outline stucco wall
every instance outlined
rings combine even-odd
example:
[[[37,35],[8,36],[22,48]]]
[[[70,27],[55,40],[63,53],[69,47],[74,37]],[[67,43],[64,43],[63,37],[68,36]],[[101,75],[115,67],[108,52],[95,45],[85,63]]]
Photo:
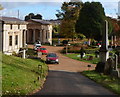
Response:
[[[46,25],[38,23],[31,23],[27,25],[27,31],[28,29],[27,36],[27,42],[30,43],[34,43],[36,39],[35,37],[37,33],[35,30],[38,29],[40,34],[40,39],[39,40],[43,43],[49,42],[52,46],[52,25]],[[31,38],[29,40],[29,36],[30,37],[33,37],[33,42],[30,41]],[[32,30],[33,34],[32,36],[30,35],[31,33],[30,32],[30,28]],[[46,40],[46,34],[48,38]]]
[[[3,34],[4,32],[3,37],[3,52],[6,53],[12,53],[14,51],[17,53],[19,50],[19,48],[23,47],[22,40],[23,42],[23,36],[22,38],[23,32],[23,30],[26,30],[26,25],[20,25],[20,29],[18,29],[18,25],[14,24],[12,24],[12,29],[10,29],[10,24],[4,24],[4,29]],[[18,35],[18,45],[15,45],[15,35]],[[9,45],[9,36],[12,36],[12,46]]]
[[[2,25],[2,21],[0,21],[0,50],[1,52],[3,47],[2,46],[2,36],[3,38],[2,33],[2,29],[3,29]]]
[[[52,45],[52,25],[42,25],[42,29],[44,29],[44,32],[43,32],[43,42],[45,43],[45,42],[49,42]],[[46,35],[48,35],[48,38],[46,39]],[[47,34],[46,34],[47,33]]]

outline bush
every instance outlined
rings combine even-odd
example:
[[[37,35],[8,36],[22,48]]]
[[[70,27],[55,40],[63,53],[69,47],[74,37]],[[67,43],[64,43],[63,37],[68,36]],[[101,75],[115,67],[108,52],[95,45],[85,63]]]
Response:
[[[85,51],[87,54],[91,54],[96,53],[94,52],[98,49],[85,49]],[[69,50],[68,48],[68,53],[80,53],[80,50]],[[64,49],[60,52],[62,53],[66,53],[66,49]]]
[[[17,56],[17,54],[14,50],[12,53],[13,56]]]
[[[67,53],[80,53],[80,50],[67,50]],[[62,50],[61,53],[66,53],[66,50]]]
[[[76,43],[72,45],[78,47],[82,45],[80,43]]]
[[[50,45],[50,42],[45,42],[45,45]]]
[[[86,38],[86,36],[82,34],[79,34],[77,35],[79,39],[80,38],[82,40]]]
[[[68,44],[68,40],[64,40],[62,41],[63,45],[64,45]]]
[[[85,52],[88,54],[96,53],[94,52],[97,50],[99,49],[85,49]]]
[[[52,44],[55,45],[53,44],[58,44],[58,40],[52,40]]]

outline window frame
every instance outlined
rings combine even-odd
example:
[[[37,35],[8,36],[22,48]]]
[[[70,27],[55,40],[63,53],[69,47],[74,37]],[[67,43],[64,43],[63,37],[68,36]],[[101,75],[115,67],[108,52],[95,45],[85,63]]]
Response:
[[[15,35],[15,45],[18,45],[18,35]]]
[[[14,25],[10,24],[10,29],[14,28],[12,26]]]
[[[18,29],[20,29],[20,24],[18,24]]]
[[[12,35],[10,35],[9,38],[9,46],[12,46]]]

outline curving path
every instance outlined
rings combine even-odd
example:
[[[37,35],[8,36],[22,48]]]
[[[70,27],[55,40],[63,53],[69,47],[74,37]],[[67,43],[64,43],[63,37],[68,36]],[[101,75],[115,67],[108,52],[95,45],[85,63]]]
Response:
[[[42,89],[37,92],[34,94],[32,95],[95,95],[110,95],[107,97],[114,97],[115,94],[114,94],[100,85],[91,80],[86,77],[85,77],[78,72],[80,72],[86,70],[88,70],[88,68],[87,66],[89,63],[82,62],[68,58],[59,53],[59,49],[60,50],[64,47],[57,47],[49,46],[45,46],[48,50],[50,52],[56,52],[59,57],[60,64],[48,64],[49,68],[49,73],[46,81]],[[94,64],[90,64],[92,65],[91,70],[96,68]],[[42,57],[45,58],[45,56]]]

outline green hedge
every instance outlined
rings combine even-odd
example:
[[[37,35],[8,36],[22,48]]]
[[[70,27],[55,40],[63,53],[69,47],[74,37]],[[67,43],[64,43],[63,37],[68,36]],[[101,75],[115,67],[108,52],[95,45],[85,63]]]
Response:
[[[94,52],[97,50],[99,49],[85,49],[85,52],[88,54],[96,53]],[[67,53],[80,53],[80,50],[69,50],[69,48]],[[66,50],[64,49],[60,52],[62,53],[66,53]]]

